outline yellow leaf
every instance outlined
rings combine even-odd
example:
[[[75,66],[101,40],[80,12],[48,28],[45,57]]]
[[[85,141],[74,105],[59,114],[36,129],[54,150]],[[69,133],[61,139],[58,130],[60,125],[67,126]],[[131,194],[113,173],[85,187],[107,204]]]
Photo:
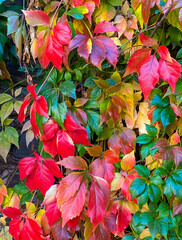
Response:
[[[158,159],[154,159],[150,154],[147,158],[146,156],[146,165],[147,167],[150,171],[155,169],[160,166],[161,166],[162,162],[161,158],[160,160]]]
[[[0,63],[0,80],[2,80],[6,79],[10,80],[11,83],[13,83],[9,73],[7,69],[6,68],[5,62],[2,60]]]
[[[45,212],[45,210],[44,209],[40,209],[37,214],[36,218],[36,222],[37,221],[40,226],[41,224],[41,219],[43,215]]]
[[[85,147],[85,148],[89,154],[89,155],[93,157],[97,157],[101,155],[102,151],[102,147],[98,145],[94,145],[96,146],[89,147]]]
[[[180,8],[179,8],[177,9],[176,9],[172,11],[167,15],[167,19],[169,23],[170,24],[174,27],[178,28],[182,33],[182,25],[180,23],[179,18],[179,14]]]
[[[135,14],[140,24],[141,28],[143,28],[143,25],[144,21],[143,23],[142,10],[142,5],[141,3],[135,11]]]
[[[6,226],[1,230],[0,234],[1,238],[1,240],[12,240],[13,239],[10,233],[9,232],[9,228],[10,227]]]
[[[119,173],[115,173],[115,176],[112,182],[111,183],[111,191],[116,191],[120,189],[121,187],[122,181],[123,183],[123,178],[121,174]]]
[[[28,217],[30,218],[34,218],[34,215],[36,211],[37,210],[35,205],[32,203],[28,202],[24,203],[26,204],[27,214]]]
[[[145,228],[140,235],[140,239],[142,239],[146,237],[151,236],[150,232],[148,228]]]
[[[146,102],[142,102],[141,104],[140,102],[138,116],[137,118],[135,127],[139,129],[139,133],[141,134],[143,133],[147,133],[146,128],[146,124],[150,124],[150,120],[148,119],[147,112],[149,111],[148,107],[148,103]]]
[[[85,222],[85,223],[84,227],[85,225],[84,232],[84,239],[87,240],[89,239],[91,235],[93,230],[93,226],[92,223],[91,223],[89,218],[87,218]]]
[[[121,82],[121,77],[117,70],[111,75],[111,78],[115,79],[118,83]]]
[[[96,24],[100,22],[106,20],[104,21],[109,21],[115,17],[116,11],[114,7],[108,4],[102,3],[101,2],[99,8],[96,9],[94,13],[94,20],[96,23]]]
[[[139,209],[139,207],[137,203],[129,201],[126,201],[125,203],[126,207],[130,210],[132,214],[136,213]]]

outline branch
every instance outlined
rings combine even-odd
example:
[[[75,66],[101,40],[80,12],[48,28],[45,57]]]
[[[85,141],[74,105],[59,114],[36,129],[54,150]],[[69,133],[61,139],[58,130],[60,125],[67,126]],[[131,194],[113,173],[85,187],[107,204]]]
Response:
[[[171,10],[173,6],[173,5],[172,3],[166,12],[161,19],[155,26],[155,28],[151,35],[148,37],[152,38],[160,26],[161,28],[162,26],[162,24],[165,19]]]

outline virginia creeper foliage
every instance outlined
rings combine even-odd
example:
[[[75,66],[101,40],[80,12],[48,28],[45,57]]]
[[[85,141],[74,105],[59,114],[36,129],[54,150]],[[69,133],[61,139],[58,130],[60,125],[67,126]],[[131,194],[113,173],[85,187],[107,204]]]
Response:
[[[182,148],[181,144],[182,128],[182,80],[181,75],[182,53],[181,45],[182,33],[182,0],[97,0],[25,1],[24,9],[9,9],[3,0],[0,3],[0,17],[7,27],[7,32],[0,32],[0,76],[2,80],[9,80],[11,92],[6,91],[0,95],[1,111],[0,154],[6,162],[12,144],[19,148],[19,133],[11,124],[14,111],[26,137],[26,143],[28,148],[35,137],[38,146],[31,145],[32,155],[23,157],[17,164],[21,181],[12,188],[0,178],[0,202],[2,231],[0,233],[0,239],[31,240],[67,240],[71,239],[100,240],[122,239],[127,240],[141,239],[145,240],[166,239],[182,239]],[[20,101],[22,88],[16,88],[6,67],[7,60],[13,59],[6,51],[11,38],[21,67],[27,76],[26,96]]]

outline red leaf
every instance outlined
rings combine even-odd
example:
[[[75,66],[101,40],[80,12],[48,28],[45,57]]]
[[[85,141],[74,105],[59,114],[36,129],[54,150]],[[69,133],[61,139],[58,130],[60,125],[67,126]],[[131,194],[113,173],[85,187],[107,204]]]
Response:
[[[117,223],[118,231],[118,235],[122,233],[124,229],[126,229],[128,227],[130,220],[131,222],[132,216],[130,210],[125,206],[120,206],[118,210]]]
[[[75,149],[74,144],[72,139],[65,130],[62,129],[58,132],[57,137],[57,151],[62,158],[67,158],[65,157],[73,156],[75,152]]]
[[[34,100],[36,100],[37,96],[35,92],[35,89],[36,85],[30,86],[28,84],[27,89],[27,90],[31,95]]]
[[[3,209],[1,209],[1,212],[8,217],[14,219],[22,215],[22,213],[20,209],[13,207],[7,207]]]
[[[51,155],[52,157],[56,157],[54,156],[58,153],[57,150],[57,135],[58,134],[54,135],[54,137],[49,140],[45,141],[47,140],[43,140],[43,144],[44,150],[45,151]]]
[[[80,216],[78,216],[74,218],[69,220],[67,223],[68,226],[75,232],[77,228],[78,223],[80,218]]]
[[[87,132],[84,127],[80,125],[75,123],[75,122],[71,116],[67,115],[65,120],[64,123],[64,127],[66,128],[67,132],[72,139],[75,144],[91,145],[88,139],[88,135]]]
[[[117,135],[115,134],[111,136],[108,141],[108,145],[109,149],[116,153],[116,154],[118,157],[121,151],[122,146],[121,143],[120,137]]]
[[[90,60],[93,65],[96,66],[101,69],[101,65],[102,61],[106,58],[107,54],[106,48],[105,47],[103,43],[99,39],[95,37],[96,38],[92,38],[92,51],[90,56]]]
[[[53,33],[55,40],[58,44],[65,45],[69,45],[69,44],[71,40],[71,29],[69,28],[69,24],[68,26],[64,24],[60,23],[58,23],[54,26],[53,31]]]
[[[118,30],[111,22],[104,21],[100,21],[102,22],[99,22],[96,26],[94,30],[94,33],[103,33],[115,31],[119,31]]]
[[[54,176],[59,178],[64,176],[63,175],[62,173],[61,173],[59,168],[55,161],[52,159],[44,159],[44,164]]]
[[[51,119],[43,125],[43,132],[44,136],[41,136],[40,139],[41,141],[45,140],[49,140],[53,138],[57,133],[59,129],[59,127],[58,123]]]
[[[86,42],[87,42],[89,38],[87,36],[80,34],[77,35],[71,40],[69,45],[70,51],[80,46]]]
[[[172,62],[172,59],[170,54],[168,50],[165,46],[160,46],[158,50],[158,53],[161,58],[162,59],[167,61]]]
[[[99,39],[103,43],[105,47],[107,52],[106,53],[106,57],[107,61],[113,65],[115,67],[116,67],[117,61],[119,55],[118,53],[118,49],[116,45],[113,40],[108,37],[104,36],[98,36],[97,39]]]
[[[118,158],[114,152],[110,150],[106,150],[104,153],[104,158],[107,163],[112,163],[113,164],[121,161],[122,160]]]
[[[88,166],[85,160],[82,158],[78,156],[74,157],[70,156],[67,158],[62,159],[64,160],[59,161],[59,164],[65,166],[63,167],[68,168],[72,170],[87,170],[88,168]]]
[[[89,193],[88,200],[88,206],[87,204],[88,210],[88,214],[92,223],[95,229],[95,226],[96,228],[98,224],[101,223],[106,215],[106,208],[109,200],[110,194],[110,190],[109,185],[106,180],[103,179],[99,177],[94,177]]]
[[[36,158],[34,157],[35,158],[31,157],[27,157],[22,159],[21,159],[18,164],[19,164],[19,169],[20,177],[21,181],[25,178],[31,173],[33,168],[36,161]]]
[[[154,39],[148,37],[142,33],[140,36],[140,40],[143,45],[148,47],[157,45],[157,41]]]
[[[174,161],[177,168],[178,166],[182,161],[182,147],[176,146],[175,145],[172,149],[174,156]]]
[[[91,0],[85,0],[83,5],[81,6],[85,6],[88,10],[88,14],[86,14],[86,16],[91,24],[91,18],[93,11],[94,13],[95,7],[95,3]]]
[[[76,217],[80,215],[83,209],[85,203],[86,189],[85,182],[83,181],[79,187],[78,191],[75,194],[75,195],[63,204],[61,205],[60,209],[62,213],[62,226],[64,227],[67,222],[71,219]]]
[[[134,72],[137,72],[139,74],[140,69],[142,65],[143,65],[147,62],[148,62],[149,59],[151,54],[151,50],[148,48],[142,48],[144,49],[137,50],[132,54],[128,62],[128,63],[125,73],[123,77],[124,77]]]
[[[63,55],[63,46],[57,42],[57,40],[51,35],[49,38],[49,40],[47,45],[46,54],[50,61],[52,62],[55,67],[61,71],[61,67]]]
[[[36,153],[33,154],[37,157],[35,158],[30,158],[32,157],[24,158],[19,161],[19,166],[20,176],[21,180],[27,177],[26,182],[26,184],[30,190],[31,191],[35,190],[38,188],[45,196],[46,191],[52,186],[55,180],[54,178],[54,174],[58,177],[62,177],[62,175],[60,172],[56,163],[53,163],[51,159],[44,159],[36,154]],[[41,162],[44,161],[45,165]]]
[[[14,238],[16,239],[14,240],[19,240],[20,229],[20,225],[19,227],[21,220],[21,218],[16,218],[18,219],[15,219],[11,221],[10,220],[9,227],[9,232],[13,237]]]
[[[58,208],[57,203],[58,202],[54,202],[55,203],[48,204],[46,207],[46,209],[45,213],[48,220],[49,225],[51,226],[57,221],[58,221],[61,216],[61,213]]]
[[[105,224],[99,224],[99,225],[92,234],[88,240],[111,240],[111,235],[107,228],[103,225]]]
[[[114,178],[115,174],[115,168],[112,164],[108,163],[105,160],[98,158],[94,160],[91,164],[90,169],[90,173],[93,175],[104,179],[110,184]]]
[[[47,55],[47,48],[49,41],[49,35],[48,33],[45,37],[44,30],[42,35],[40,31],[40,34],[38,38],[38,47],[37,45],[38,51],[38,59],[40,63],[41,67],[45,69],[49,65],[50,61],[49,57]]]
[[[21,124],[24,120],[25,118],[25,110],[28,106],[32,98],[30,97],[26,97],[23,101],[22,106],[21,104],[20,110],[18,115],[18,119]]]
[[[43,233],[41,228],[40,227],[37,222],[31,219],[27,218],[25,224],[24,224],[19,236],[19,239],[22,240],[28,240],[32,239],[39,240],[43,240],[44,238],[42,237]]]
[[[163,80],[168,82],[171,85],[173,93],[175,90],[175,85],[177,81],[181,75],[181,66],[176,60],[172,58],[172,62],[166,61],[162,59],[160,59],[159,64],[159,75]]]
[[[30,109],[30,122],[32,126],[32,130],[33,130],[35,136],[37,136],[39,133],[39,129],[36,122],[36,102],[34,101]]]
[[[54,239],[59,240],[69,240],[73,239],[70,232],[69,233],[68,228],[66,225],[63,229],[62,226],[62,221],[57,221],[53,226],[52,224],[51,231],[53,235]]]
[[[156,1],[150,0],[142,0],[142,16],[145,24],[148,24],[148,21],[150,13],[150,10],[153,6],[154,8],[155,2]]]
[[[36,99],[36,104],[35,108],[37,113],[42,116],[49,118],[48,112],[48,108],[47,103],[44,97],[45,96],[40,95],[42,96],[37,96]]]
[[[48,16],[44,11],[38,10],[28,11],[22,10],[23,14],[24,12],[25,18],[26,20],[29,25],[34,26],[49,26],[50,22],[50,20]]]
[[[141,89],[144,95],[145,100],[146,100],[152,90],[155,86],[155,85],[159,80],[159,75],[158,71],[159,67],[159,64],[156,57],[155,56],[151,56],[148,60],[148,62],[143,65],[142,66],[140,69],[140,74],[138,79],[141,87]]]
[[[75,195],[79,188],[83,179],[83,174],[81,173],[71,173],[60,181],[57,191],[57,200],[58,208],[59,208],[66,202]]]
[[[133,151],[135,147],[136,136],[134,132],[131,129],[127,128],[123,128],[123,129],[119,134],[120,139],[121,143],[121,152],[125,154],[125,155]]]

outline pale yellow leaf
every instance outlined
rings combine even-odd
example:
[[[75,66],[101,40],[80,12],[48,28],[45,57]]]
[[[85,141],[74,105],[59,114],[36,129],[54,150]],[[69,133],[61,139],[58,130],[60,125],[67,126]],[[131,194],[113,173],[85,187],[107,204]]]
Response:
[[[33,129],[29,129],[26,133],[26,143],[27,147],[28,147],[30,143],[30,141],[31,143],[34,138],[34,134],[32,130]]]

